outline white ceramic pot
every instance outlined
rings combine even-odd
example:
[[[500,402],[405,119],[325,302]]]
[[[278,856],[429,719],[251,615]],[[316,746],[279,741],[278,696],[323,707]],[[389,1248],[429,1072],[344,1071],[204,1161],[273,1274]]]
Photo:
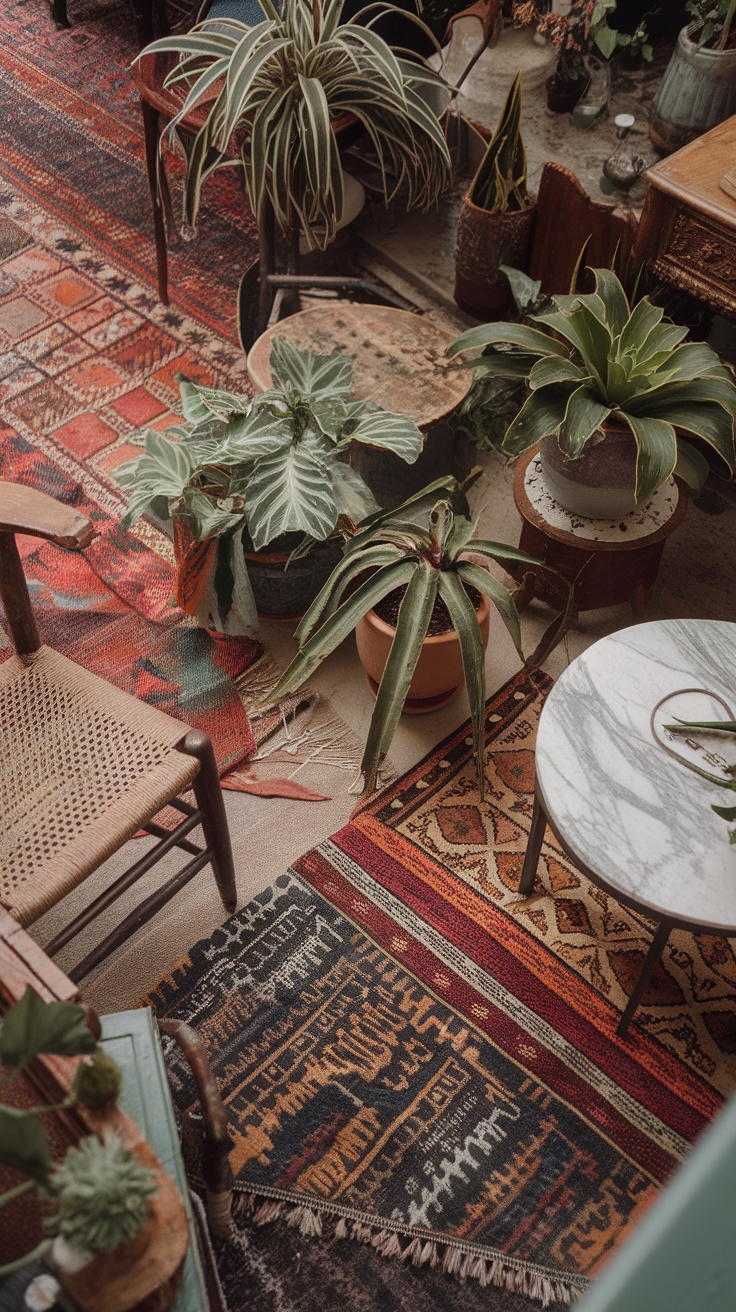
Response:
[[[721,51],[696,47],[699,24],[695,23],[681,30],[674,52],[662,80],[650,120],[650,136],[657,148],[665,153],[672,153],[736,113],[736,49]]]

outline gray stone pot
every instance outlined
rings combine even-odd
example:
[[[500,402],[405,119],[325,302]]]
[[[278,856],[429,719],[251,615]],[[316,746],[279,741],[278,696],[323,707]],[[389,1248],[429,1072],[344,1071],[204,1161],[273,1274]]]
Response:
[[[736,113],[736,49],[721,51],[697,48],[697,35],[700,24],[694,23],[682,29],[674,52],[662,80],[650,120],[650,137],[659,150],[668,153],[675,151]]]
[[[571,513],[585,518],[604,519],[620,518],[634,511],[636,507],[635,493],[637,448],[635,440],[629,429],[606,427],[603,439],[588,446],[582,456],[573,460],[560,450],[556,435],[544,437],[539,445],[543,474],[550,492],[557,502]]]

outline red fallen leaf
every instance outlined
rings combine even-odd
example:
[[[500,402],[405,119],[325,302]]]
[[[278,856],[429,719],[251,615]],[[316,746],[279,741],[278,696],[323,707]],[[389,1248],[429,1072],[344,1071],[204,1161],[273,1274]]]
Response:
[[[222,788],[230,790],[243,792],[266,797],[282,797],[294,800],[313,801],[331,800],[330,796],[319,793],[295,781],[285,778],[266,779],[244,778],[241,773],[236,776],[226,776],[221,780]]]

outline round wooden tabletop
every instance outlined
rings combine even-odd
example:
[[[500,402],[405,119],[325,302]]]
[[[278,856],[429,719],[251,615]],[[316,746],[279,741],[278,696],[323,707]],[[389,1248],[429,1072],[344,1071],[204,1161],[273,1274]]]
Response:
[[[271,386],[270,356],[273,337],[279,337],[323,355],[339,351],[350,357],[354,366],[353,393],[356,398],[371,399],[384,409],[409,415],[424,432],[448,417],[465,398],[472,382],[471,373],[455,360],[448,360],[444,353],[452,338],[428,318],[406,311],[388,307],[339,301],[306,309],[277,323],[258,338],[248,354],[247,367],[254,386],[261,391]]]

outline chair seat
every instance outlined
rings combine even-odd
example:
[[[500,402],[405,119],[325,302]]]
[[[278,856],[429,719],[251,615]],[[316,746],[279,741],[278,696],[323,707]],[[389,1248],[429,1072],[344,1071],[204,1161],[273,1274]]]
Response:
[[[29,925],[81,882],[178,793],[190,787],[200,768],[198,759],[177,750],[189,727],[122,691],[44,646],[27,658],[12,657],[0,665],[0,732],[4,747],[0,767],[0,901],[22,925]]]

